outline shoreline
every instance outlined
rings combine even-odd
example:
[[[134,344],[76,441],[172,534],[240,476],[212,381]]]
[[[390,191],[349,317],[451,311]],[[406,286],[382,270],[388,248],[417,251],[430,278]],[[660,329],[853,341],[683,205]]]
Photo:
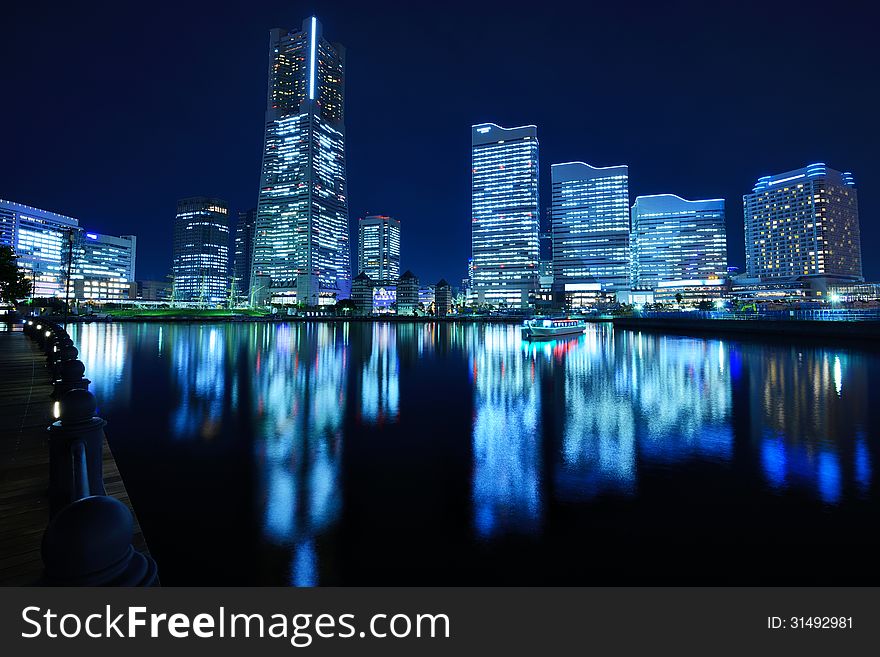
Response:
[[[880,343],[880,320],[861,320],[857,321],[794,319],[789,320],[733,318],[715,318],[663,317],[659,318],[641,317],[599,317],[583,317],[586,323],[609,323],[619,329],[698,335],[770,337],[784,337],[857,340]],[[243,315],[221,316],[146,316],[115,317],[110,320],[100,319],[67,318],[69,323],[168,323],[191,324],[240,323],[357,323],[484,324],[499,324],[518,325],[526,318],[522,317],[449,316],[445,317],[417,316],[297,316],[291,315],[255,317]],[[49,321],[63,321],[63,318],[45,317]]]

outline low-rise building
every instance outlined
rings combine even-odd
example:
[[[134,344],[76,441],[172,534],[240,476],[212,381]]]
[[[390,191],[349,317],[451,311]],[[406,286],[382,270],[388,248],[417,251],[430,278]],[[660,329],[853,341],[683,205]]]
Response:
[[[400,278],[397,285],[396,295],[397,315],[415,315],[419,302],[419,280],[411,271],[407,270]]]
[[[441,279],[436,285],[435,290],[435,312],[437,317],[444,317],[451,313],[452,307],[452,288],[445,279]]]

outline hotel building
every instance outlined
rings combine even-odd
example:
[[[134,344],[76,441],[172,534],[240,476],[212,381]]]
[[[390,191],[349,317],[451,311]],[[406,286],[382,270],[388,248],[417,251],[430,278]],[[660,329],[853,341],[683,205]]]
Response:
[[[800,277],[820,277],[829,279],[862,280],[862,268],[857,193],[852,174],[831,169],[821,162],[800,169],[759,178],[751,193],[743,196],[745,228],[746,276],[763,280]]]
[[[727,254],[724,199],[690,201],[671,194],[637,197],[632,207],[632,287],[655,288],[662,283],[726,278],[727,273]]]
[[[257,211],[251,284],[261,289],[255,297],[295,295],[297,302],[315,305],[349,297],[351,287],[350,255],[345,154],[344,98],[345,52],[344,47],[324,39],[322,24],[314,17],[304,20],[301,29],[274,29],[270,31],[267,108],[260,191]],[[263,290],[267,276],[272,289],[269,293]]]
[[[628,184],[628,167],[624,165],[598,168],[582,162],[572,162],[551,165],[552,191],[552,268],[555,291],[564,293],[567,298],[581,294],[593,296],[598,292],[613,292],[629,288],[631,275],[630,226]]]
[[[357,269],[358,273],[364,272],[375,281],[397,280],[400,273],[400,221],[392,217],[381,215],[374,215],[359,219],[358,226],[358,247],[357,256],[358,264]]]
[[[229,222],[228,209],[225,201],[216,198],[192,197],[178,201],[174,229],[172,272],[174,277],[173,301],[214,305],[228,301],[229,253]]]
[[[519,308],[528,308],[530,295],[538,286],[539,238],[538,168],[538,143],[536,125],[505,129],[491,122],[472,126],[472,220],[473,294],[475,302]]]

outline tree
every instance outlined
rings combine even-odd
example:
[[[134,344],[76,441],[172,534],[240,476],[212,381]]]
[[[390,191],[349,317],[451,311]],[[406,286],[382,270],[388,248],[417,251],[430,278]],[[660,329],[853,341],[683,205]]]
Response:
[[[339,301],[335,305],[335,311],[337,315],[349,313],[353,313],[357,307],[355,303],[352,299],[344,299]]]
[[[0,300],[7,303],[14,303],[29,296],[32,289],[32,282],[26,278],[25,272],[19,269],[16,256],[12,248],[8,246],[1,246],[0,251]]]

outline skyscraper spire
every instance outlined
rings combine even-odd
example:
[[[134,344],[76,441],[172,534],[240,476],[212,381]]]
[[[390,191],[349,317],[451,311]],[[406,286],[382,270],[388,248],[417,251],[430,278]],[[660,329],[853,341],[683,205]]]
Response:
[[[262,169],[254,245],[252,286],[261,286],[268,275],[273,289],[296,293],[298,302],[318,306],[322,297],[348,298],[351,284],[347,188],[345,163],[344,90],[345,49],[340,45],[328,42],[324,37],[321,23],[313,16],[304,20],[300,31],[275,28],[270,33],[270,66]]]

